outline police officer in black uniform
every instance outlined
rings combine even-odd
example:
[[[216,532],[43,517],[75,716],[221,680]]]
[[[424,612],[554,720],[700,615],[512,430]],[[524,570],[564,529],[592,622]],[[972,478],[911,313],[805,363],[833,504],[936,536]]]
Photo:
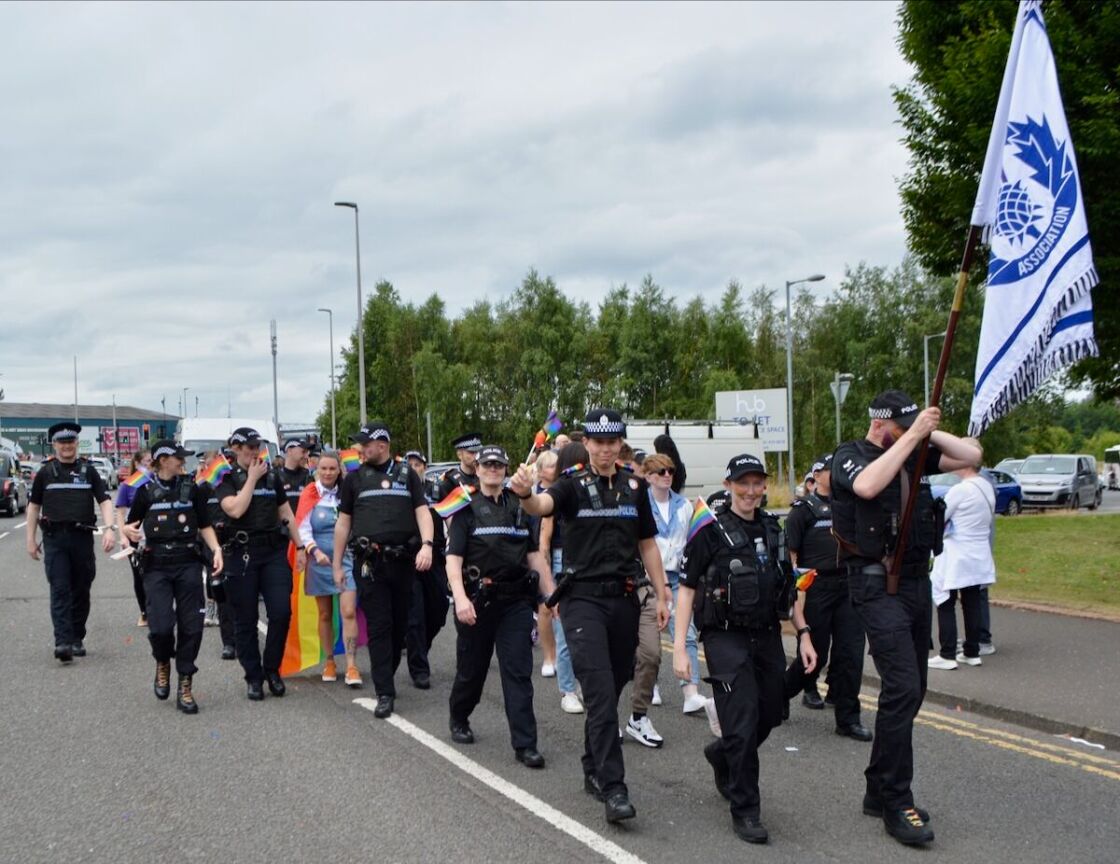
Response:
[[[638,635],[639,608],[636,590],[643,578],[643,566],[654,588],[659,630],[667,626],[670,595],[655,537],[657,532],[645,481],[617,463],[626,429],[619,413],[610,409],[591,409],[584,424],[590,464],[582,470],[563,476],[542,493],[534,494],[530,468],[522,464],[509,484],[527,513],[538,516],[562,515],[565,527],[564,572],[553,598],[558,596],[568,647],[587,711],[583,763],[586,790],[604,802],[607,822],[616,822],[636,816],[625,782],[617,706],[620,693],[633,674]]]
[[[287,562],[287,540],[281,533],[282,525],[294,523],[294,516],[276,475],[259,455],[263,443],[258,431],[248,427],[238,427],[230,437],[229,444],[235,455],[232,471],[220,481],[216,490],[220,506],[227,515],[226,574],[226,592],[234,612],[237,655],[245,673],[248,699],[262,701],[264,680],[273,696],[284,696],[286,688],[279,671],[291,618],[292,573]],[[260,649],[257,625],[259,616],[258,597],[263,598],[268,620],[263,657]]]
[[[872,657],[882,683],[863,806],[865,814],[882,817],[886,830],[903,844],[925,844],[935,839],[926,812],[915,807],[911,785],[913,770],[912,724],[924,698],[931,627],[930,555],[941,533],[928,481],[922,478],[901,565],[898,593],[887,594],[886,576],[893,559],[901,515],[908,499],[919,446],[924,437],[931,438],[925,468],[926,476],[978,463],[981,454],[971,445],[939,429],[940,409],[933,407],[920,411],[915,401],[901,391],[889,390],[879,394],[869,406],[870,425],[865,438],[841,444],[835,452],[832,467],[833,532],[838,537],[852,603],[866,631]]]
[[[678,594],[678,620],[688,620],[695,613],[705,651],[722,737],[705,747],[704,754],[714,771],[717,789],[729,800],[734,833],[749,843],[767,843],[768,833],[760,818],[758,747],[781,722],[785,660],[779,620],[792,616],[797,632],[799,654],[806,669],[814,669],[817,659],[800,609],[794,605],[793,571],[778,519],[760,508],[768,476],[764,464],[752,454],[734,457],[726,468],[724,485],[729,494],[729,506],[698,532],[686,548]],[[674,671],[678,678],[687,678],[690,667],[683,628],[678,628],[674,646]]]
[[[447,610],[446,537],[443,519],[430,507],[439,501],[436,496],[440,480],[426,480],[427,459],[421,451],[411,450],[405,453],[406,462],[422,481],[433,523],[433,541],[432,566],[426,571],[416,571],[413,585],[406,642],[407,664],[412,681],[418,689],[431,689],[431,672],[428,654],[435,637],[446,622]]]
[[[446,471],[441,475],[436,492],[436,501],[441,500],[459,486],[466,486],[472,495],[478,490],[480,481],[477,473],[478,463],[478,453],[482,446],[481,434],[476,431],[462,434],[451,442],[459,461],[458,465]]]
[[[371,421],[350,438],[361,447],[362,465],[343,480],[336,526],[333,564],[336,582],[341,583],[344,552],[349,544],[353,551],[359,602],[367,620],[371,675],[378,698],[374,716],[384,719],[393,713],[396,692],[394,678],[404,648],[415,571],[426,571],[433,565],[433,525],[422,483],[405,461],[392,459],[390,429],[381,421]]]
[[[212,587],[209,577],[206,584],[207,599],[215,603],[218,618],[219,632],[222,645],[221,660],[232,660],[236,658],[235,619],[225,588],[225,580],[223,576],[219,588]],[[199,483],[199,488],[206,494],[207,512],[211,526],[215,532],[218,542],[224,548],[231,540],[226,530],[228,518],[221,506],[215,489],[208,481],[204,480]],[[204,465],[208,468],[212,463],[212,459],[224,458],[229,465],[236,461],[236,457],[232,450],[227,449],[215,454]],[[209,565],[204,560],[204,564],[209,571]]]
[[[451,524],[446,570],[454,599],[458,634],[456,675],[449,700],[451,738],[462,745],[475,742],[468,718],[481,698],[492,656],[497,651],[505,709],[516,759],[531,769],[543,767],[544,759],[537,749],[537,728],[533,708],[533,651],[530,637],[540,590],[552,593],[552,580],[539,549],[537,524],[522,509],[516,495],[503,487],[509,458],[500,446],[484,446],[479,453],[480,490],[473,495],[470,504],[456,514]]]
[[[85,656],[84,640],[90,608],[90,589],[95,576],[95,559],[92,536],[96,526],[95,504],[99,507],[104,525],[101,544],[106,553],[113,551],[115,527],[110,497],[101,478],[91,463],[77,457],[80,424],[62,421],[51,426],[47,432],[56,456],[45,463],[35,477],[27,508],[26,549],[32,560],[39,560],[42,550],[50,589],[50,608],[54,634],[54,655],[61,663],[70,663],[75,656]],[[43,531],[43,546],[39,545],[35,533],[40,526]]]
[[[829,660],[831,643],[830,688],[837,733],[861,741],[872,741],[872,734],[860,721],[859,691],[862,677],[865,638],[862,626],[849,599],[846,567],[841,567],[837,540],[832,536],[831,477],[832,454],[825,454],[812,465],[813,485],[804,497],[794,502],[785,525],[791,559],[796,568],[816,570],[816,577],[804,596],[803,611],[818,658],[817,669],[807,674],[799,657],[795,657],[786,672],[786,700],[801,693],[805,706],[817,710],[825,708],[817,687],[818,670]]]
[[[296,510],[303,488],[313,481],[312,475],[306,464],[309,451],[309,444],[301,439],[292,438],[285,441],[283,445],[283,463],[277,471],[277,475],[293,514]]]
[[[150,642],[157,667],[153,687],[157,699],[166,700],[170,694],[170,660],[174,655],[178,675],[177,706],[184,714],[197,714],[198,705],[193,695],[193,675],[198,671],[195,663],[203,636],[204,598],[200,542],[205,542],[212,555],[211,574],[218,575],[223,570],[222,552],[210,520],[207,505],[208,492],[182,471],[185,458],[190,454],[172,439],[156,441],[152,448],[153,469],[149,479],[138,491],[128,514],[125,532],[130,542],[139,543],[142,529],[145,542],[143,568]]]

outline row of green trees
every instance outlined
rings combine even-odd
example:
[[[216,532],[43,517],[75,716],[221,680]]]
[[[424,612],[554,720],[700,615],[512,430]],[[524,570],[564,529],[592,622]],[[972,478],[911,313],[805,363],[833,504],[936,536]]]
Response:
[[[590,406],[611,404],[633,419],[713,419],[716,391],[781,387],[786,383],[784,298],[764,286],[748,292],[732,281],[713,305],[697,297],[681,303],[648,276],[636,290],[623,286],[609,290],[595,307],[566,298],[551,279],[530,271],[513,294],[498,302],[479,301],[456,317],[449,317],[443,301],[434,295],[421,305],[403,302],[391,284],[382,281],[368,299],[364,319],[369,413],[391,424],[397,449],[426,446],[426,414],[431,413],[434,459],[451,459],[450,439],[463,431],[479,429],[487,440],[503,443],[519,457],[551,409],[556,409],[568,427],[579,421]],[[924,391],[923,336],[943,332],[953,290],[952,279],[932,277],[910,260],[895,269],[861,266],[849,272],[834,296],[821,304],[804,290],[794,300],[794,420],[797,468],[803,471],[813,457],[835,445],[835,406],[829,385],[838,370],[855,376],[842,413],[842,437],[860,437],[866,430],[868,401],[880,390],[895,386],[921,400]],[[1120,414],[1109,404],[1075,427],[1065,421],[1065,402],[1050,388],[983,436],[990,463],[1009,455],[1081,448],[1098,432],[1120,431]],[[967,424],[983,293],[972,291],[963,312],[942,401],[946,428],[962,433]],[[356,335],[351,333],[337,403],[340,432],[358,425]],[[330,423],[329,393],[317,422],[325,435]],[[935,370],[941,340],[931,340],[931,379]]]

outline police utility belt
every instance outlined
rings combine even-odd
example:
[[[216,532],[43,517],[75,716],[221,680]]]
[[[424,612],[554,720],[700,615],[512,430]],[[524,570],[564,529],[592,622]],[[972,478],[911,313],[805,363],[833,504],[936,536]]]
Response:
[[[49,536],[56,533],[73,532],[90,533],[96,530],[95,524],[72,521],[65,521],[51,520],[46,517],[41,517],[39,521],[40,528],[45,536]]]
[[[227,539],[224,546],[228,547],[233,545],[249,548],[277,548],[284,542],[279,527],[265,531],[256,531],[238,530],[230,533],[226,528]]]
[[[464,586],[469,598],[477,606],[484,606],[494,600],[535,600],[539,592],[539,575],[537,571],[525,568],[519,571],[499,571],[483,575],[478,567],[471,565],[464,572]]]
[[[203,560],[201,549],[197,542],[169,542],[153,544],[147,542],[143,549],[142,554],[145,566],[150,566],[154,562],[163,564],[189,563]]]

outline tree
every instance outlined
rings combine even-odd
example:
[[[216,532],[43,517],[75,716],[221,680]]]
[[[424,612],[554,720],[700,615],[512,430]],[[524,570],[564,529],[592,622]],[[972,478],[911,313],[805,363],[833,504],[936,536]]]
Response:
[[[902,54],[915,67],[912,82],[894,93],[910,154],[910,169],[900,186],[910,247],[923,267],[935,274],[950,275],[958,267],[1005,67],[1018,4],[1013,0],[964,0],[952,4],[935,0],[909,0],[899,9],[899,41]],[[1108,0],[1052,0],[1044,4],[1044,15],[1058,70],[1064,105],[1076,153],[1100,284],[1093,291],[1096,334],[1102,356],[1084,360],[1071,369],[1071,381],[1090,384],[1099,397],[1120,397],[1120,304],[1114,299],[1120,273],[1120,174],[1115,167],[1120,156],[1120,5]],[[977,254],[974,277],[982,278],[987,254]]]

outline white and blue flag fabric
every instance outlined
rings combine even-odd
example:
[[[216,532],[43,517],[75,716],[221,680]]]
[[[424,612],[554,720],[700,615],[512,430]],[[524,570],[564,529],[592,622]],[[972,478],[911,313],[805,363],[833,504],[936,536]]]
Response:
[[[1037,390],[1049,376],[1083,358],[1097,355],[1090,293],[1098,278],[1093,262],[1083,198],[1071,139],[1060,95],[1054,59],[1038,0],[1021,1],[971,224],[984,227],[990,253],[984,312],[979,344],[969,434],[978,435]]]

